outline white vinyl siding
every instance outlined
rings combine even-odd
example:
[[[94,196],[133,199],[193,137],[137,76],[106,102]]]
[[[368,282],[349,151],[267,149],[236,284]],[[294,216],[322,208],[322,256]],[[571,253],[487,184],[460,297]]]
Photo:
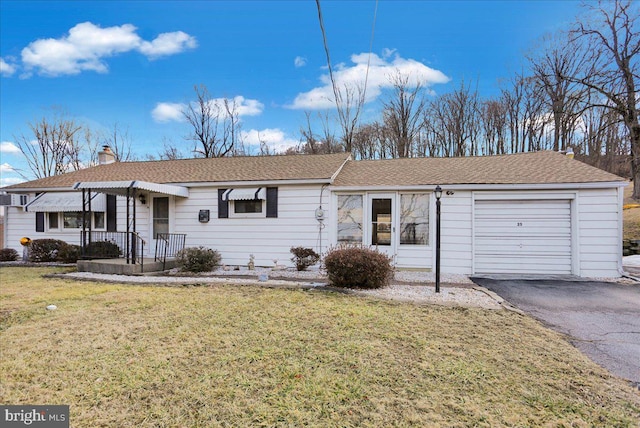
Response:
[[[176,198],[174,228],[172,232],[186,234],[186,246],[204,246],[219,251],[222,256],[222,264],[247,266],[250,254],[254,254],[256,266],[274,266],[274,259],[281,265],[292,266],[290,248],[297,246],[313,248],[316,252],[325,252],[329,244],[327,228],[320,229],[314,214],[320,203],[321,186],[285,185],[278,187],[278,218],[257,217],[251,218],[217,218],[217,187],[191,188],[189,198]],[[322,204],[326,214],[324,224],[330,224],[332,215],[330,204],[329,192],[325,190]],[[211,220],[207,223],[199,223],[198,212],[203,209],[211,210]]]
[[[477,200],[475,204],[475,272],[480,274],[495,273],[553,274],[572,274],[572,264],[571,204],[569,200]]]
[[[621,234],[622,212],[616,189],[595,189],[581,191],[578,201],[580,242],[579,251],[579,275],[586,277],[616,277],[620,275],[619,270],[622,258],[622,238]]]
[[[441,271],[446,273],[465,274],[471,274],[472,270],[472,205],[473,198],[471,191],[455,191],[453,195],[442,194],[441,203]],[[435,197],[432,201],[433,225],[432,244],[435,243]],[[435,245],[433,245],[434,261],[435,267]]]

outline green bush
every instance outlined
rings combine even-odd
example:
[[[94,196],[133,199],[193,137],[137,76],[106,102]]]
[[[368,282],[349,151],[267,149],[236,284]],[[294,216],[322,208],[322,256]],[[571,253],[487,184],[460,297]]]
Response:
[[[61,246],[58,252],[57,260],[66,263],[76,263],[79,258],[81,254],[81,248],[79,245],[69,244],[68,243],[62,246]]]
[[[115,243],[108,241],[96,241],[92,242],[85,247],[85,255],[92,258],[118,258],[122,254],[119,248]]]
[[[376,250],[359,247],[339,247],[330,250],[324,258],[324,263],[330,283],[334,286],[341,287],[374,289],[372,288],[382,288],[388,285],[393,275],[393,269],[390,258],[386,255]]]
[[[29,260],[33,262],[52,262],[57,261],[59,251],[62,246],[67,245],[67,243],[61,240],[51,239],[36,239],[31,241],[29,253]]]
[[[15,261],[17,260],[19,256],[18,252],[14,249],[10,248],[4,248],[0,250],[0,261],[4,262],[7,261]]]
[[[184,271],[197,273],[198,272],[208,272],[219,266],[221,261],[221,256],[217,251],[202,246],[198,247],[192,247],[186,248],[178,252],[176,256],[178,266]]]
[[[316,253],[313,249],[309,248],[299,247],[291,247],[290,252],[295,256],[290,259],[294,262],[298,271],[302,271],[306,270],[310,266],[315,264],[320,260],[320,255]]]

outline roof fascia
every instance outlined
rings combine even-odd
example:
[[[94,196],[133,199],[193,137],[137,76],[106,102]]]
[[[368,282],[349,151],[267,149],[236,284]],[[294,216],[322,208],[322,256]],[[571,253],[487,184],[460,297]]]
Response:
[[[441,184],[441,188],[448,190],[553,190],[578,189],[624,188],[630,184],[625,181],[615,181],[613,182],[568,183],[529,184]],[[436,184],[425,184],[427,185],[394,186],[331,186],[330,189],[335,192],[360,191],[419,190],[429,190],[435,188]]]
[[[331,183],[330,178],[324,178],[318,179],[301,180],[297,179],[289,180],[272,180],[250,181],[229,181],[207,182],[193,182],[165,183],[195,188],[198,187],[219,187],[242,186],[252,186],[259,187],[263,186],[284,185],[324,184]]]
[[[8,189],[0,189],[0,190],[5,192],[9,194],[13,193],[17,193],[19,194],[23,193],[40,192],[67,192],[77,191],[70,186],[68,187],[44,187],[30,188]]]

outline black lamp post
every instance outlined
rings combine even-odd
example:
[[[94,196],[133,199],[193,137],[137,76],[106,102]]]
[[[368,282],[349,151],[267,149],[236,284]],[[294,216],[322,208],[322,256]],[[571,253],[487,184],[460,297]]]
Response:
[[[440,240],[441,232],[441,203],[442,189],[438,184],[434,191],[436,199],[436,253],[435,290],[436,294],[440,292],[440,273],[441,239]]]

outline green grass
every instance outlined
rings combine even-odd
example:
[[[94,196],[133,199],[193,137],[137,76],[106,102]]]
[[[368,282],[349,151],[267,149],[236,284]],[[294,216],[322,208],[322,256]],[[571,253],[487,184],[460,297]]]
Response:
[[[640,394],[587,359],[560,336],[531,319],[506,311],[419,306],[313,291],[294,291],[242,286],[176,287],[117,285],[40,278],[55,269],[0,268],[0,311],[1,317],[0,402],[10,404],[70,404],[73,427],[228,426],[447,426],[637,426],[640,419]],[[45,311],[46,304],[57,304],[57,311]]]

